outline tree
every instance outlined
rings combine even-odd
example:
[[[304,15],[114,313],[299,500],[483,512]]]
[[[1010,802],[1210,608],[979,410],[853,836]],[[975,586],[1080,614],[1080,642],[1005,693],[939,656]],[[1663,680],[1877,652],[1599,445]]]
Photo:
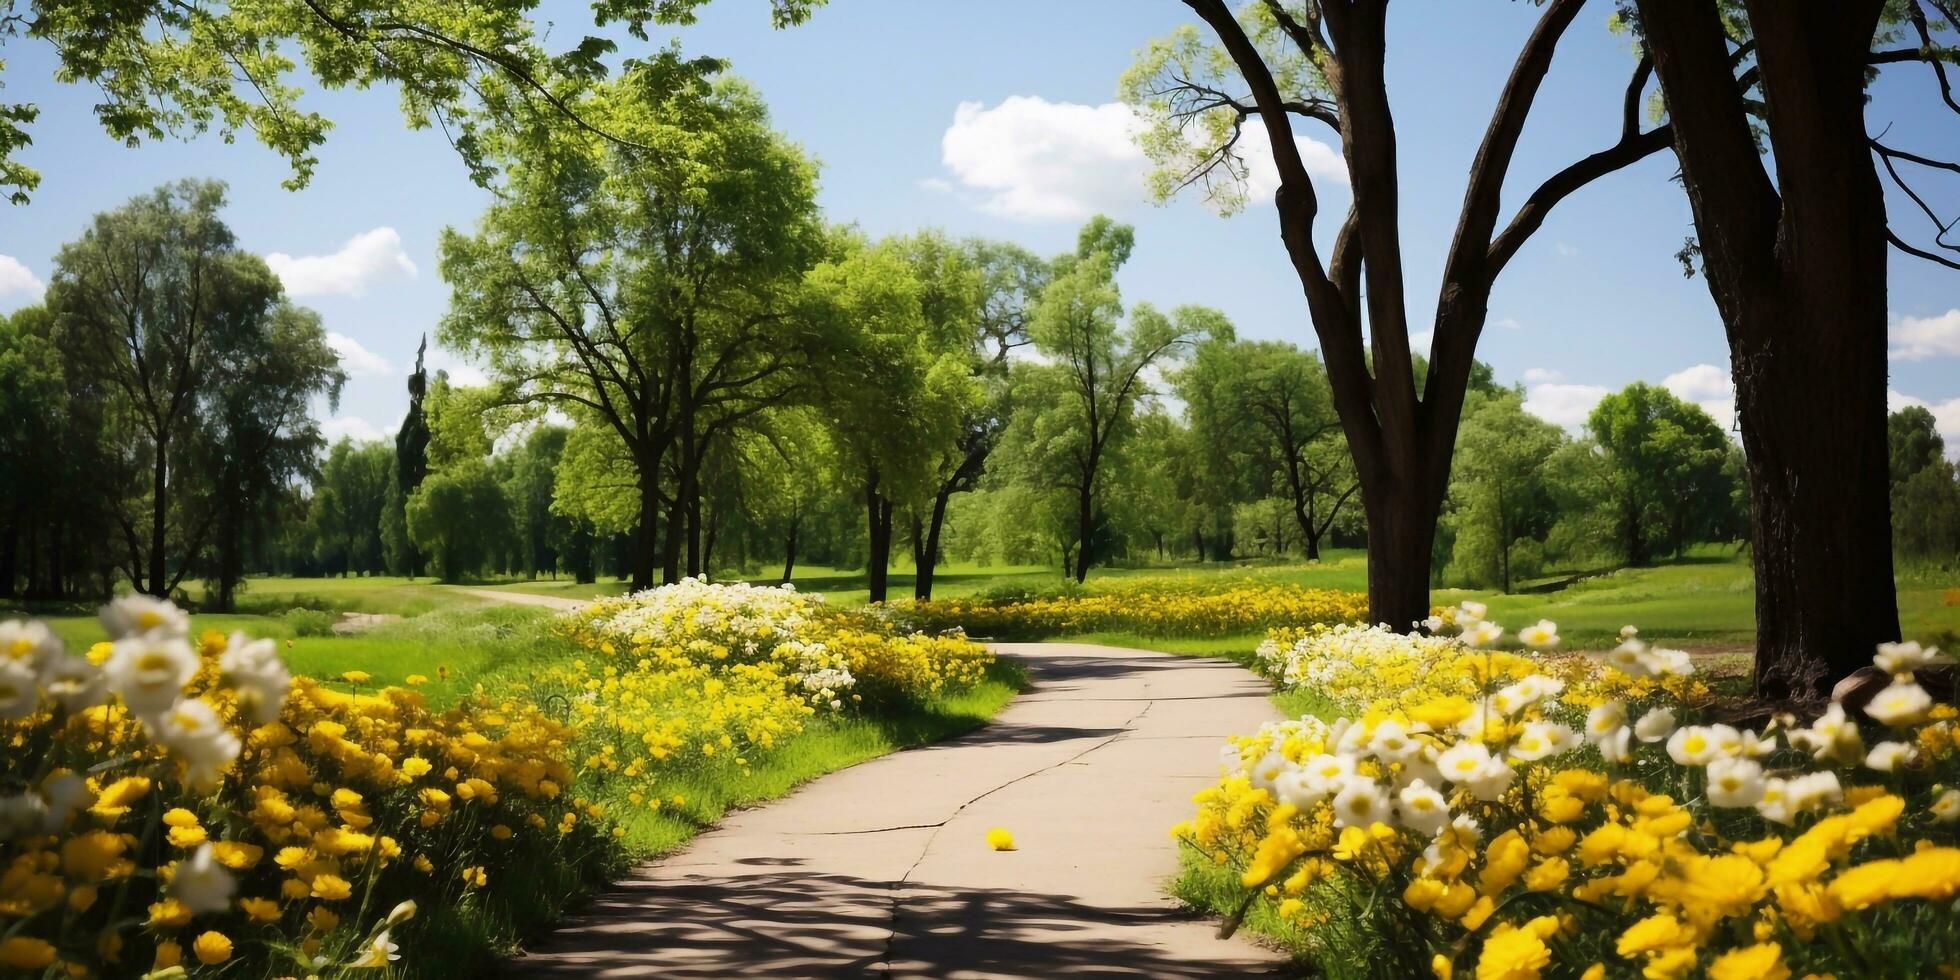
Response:
[[[1225,0],[1185,0],[1218,40],[1214,48],[1189,26],[1147,48],[1123,80],[1123,95],[1150,122],[1138,141],[1160,166],[1154,188],[1164,196],[1196,183],[1225,211],[1243,206],[1247,169],[1238,144],[1250,120],[1272,149],[1280,184],[1274,196],[1284,244],[1302,286],[1357,475],[1368,523],[1370,619],[1404,628],[1427,615],[1432,550],[1461,411],[1493,282],[1555,205],[1576,190],[1666,147],[1667,130],[1639,131],[1639,100],[1650,73],[1642,64],[1629,82],[1616,143],[1560,170],[1535,189],[1499,232],[1501,196],[1516,147],[1561,37],[1577,15],[1584,0],[1548,0],[1515,61],[1471,166],[1463,205],[1444,266],[1426,380],[1416,383],[1402,264],[1396,132],[1384,69],[1388,36],[1385,0],[1261,0],[1236,15]],[[1339,135],[1354,200],[1325,258],[1314,236],[1319,200],[1294,134],[1295,118],[1322,124]]]
[[[415,366],[406,383],[410,404],[395,437],[393,480],[384,509],[381,525],[387,567],[395,573],[415,577],[422,573],[422,559],[408,538],[405,511],[407,497],[418,487],[428,472],[428,446],[430,438],[424,406],[429,380],[425,364],[427,341],[426,334],[419,345]]]
[[[1048,266],[1032,254],[1014,245],[972,241],[953,246],[930,232],[912,239],[913,260],[925,277],[924,311],[949,348],[968,347],[969,370],[984,392],[962,417],[957,444],[939,463],[940,479],[926,515],[914,518],[915,599],[930,600],[946,515],[953,495],[975,490],[1007,419],[1009,405],[1008,358],[1014,350],[1030,343],[1027,333],[1029,311],[1047,278]]]
[[[601,58],[617,49],[612,39],[584,35],[571,49],[552,56],[543,49],[531,23],[537,0],[494,0],[464,5],[386,0],[336,8],[306,0],[275,0],[270,4],[201,6],[153,0],[34,0],[19,14],[11,4],[0,21],[0,40],[25,34],[54,46],[59,80],[91,84],[101,97],[95,115],[108,134],[124,142],[202,134],[215,125],[227,144],[242,128],[289,162],[292,188],[308,183],[331,120],[300,107],[301,90],[288,80],[296,52],[322,87],[333,89],[399,85],[405,117],[415,127],[440,124],[480,180],[488,178],[479,127],[497,120],[475,98],[488,90],[506,86],[554,112],[557,125],[572,132],[599,133],[599,127],[562,94],[567,88],[606,74]],[[17,205],[26,202],[40,175],[14,159],[14,152],[32,142],[27,129],[39,115],[35,105],[0,103],[0,186]],[[594,26],[618,25],[643,42],[648,24],[687,25],[704,0],[593,0]],[[720,67],[712,58],[684,61],[670,48],[652,59],[671,73],[695,78]],[[822,0],[770,0],[777,26],[799,22]]]
[[[526,577],[535,579],[539,571],[556,573],[560,566],[562,554],[574,535],[570,520],[553,510],[557,466],[562,458],[570,429],[557,425],[538,425],[507,453],[512,467],[503,489],[511,508],[521,567]]]
[[[1922,406],[1909,406],[1887,417],[1891,465],[1891,503],[1893,518],[1893,545],[1900,558],[1916,561],[1932,561],[1949,568],[1960,555],[1960,474],[1945,458],[1945,444],[1937,431],[1932,413]]]
[[[241,331],[216,359],[203,396],[206,406],[192,442],[192,463],[208,480],[204,491],[189,500],[194,521],[210,523],[214,557],[205,576],[206,593],[214,609],[230,612],[245,575],[247,547],[266,538],[298,480],[317,473],[317,457],[325,442],[310,407],[322,395],[333,408],[347,377],[316,313],[280,302],[253,330]],[[371,571],[379,568],[378,509],[368,513],[363,539],[371,542],[363,555]],[[386,476],[385,465],[372,473],[370,502],[378,505]]]
[[[1508,393],[1476,400],[1460,430],[1451,496],[1455,504],[1455,535],[1451,564],[1484,581],[1496,581],[1504,593],[1510,593],[1519,570],[1518,551],[1539,548],[1557,517],[1545,464],[1565,441],[1561,429],[1523,411],[1522,398]]]
[[[1049,388],[1050,394],[1027,428],[1030,441],[1039,441],[1053,485],[1068,489],[1074,505],[1073,576],[1080,583],[1097,559],[1104,514],[1100,510],[1103,469],[1125,434],[1139,401],[1150,392],[1143,374],[1213,331],[1228,332],[1231,326],[1214,310],[1191,306],[1179,307],[1168,316],[1143,303],[1131,311],[1127,328],[1118,327],[1123,311],[1114,275],[1133,245],[1133,230],[1098,217],[1082,229],[1076,253],[1056,261],[1056,273],[1037,300],[1028,331],[1036,350],[1052,363],[1030,366],[1022,374],[1022,384]]]
[[[1900,638],[1893,570],[1885,434],[1887,370],[1887,246],[1960,270],[1949,243],[1921,249],[1889,227],[1879,166],[1942,233],[1950,227],[1904,179],[1898,164],[1948,169],[1954,165],[1895,148],[1873,137],[1866,126],[1867,89],[1879,66],[1927,61],[1949,106],[1956,110],[1945,63],[1954,59],[1952,6],[1942,0],[1856,0],[1827,4],[1640,0],[1627,14],[1666,96],[1671,137],[1697,232],[1687,251],[1697,256],[1727,332],[1751,496],[1757,631],[1756,683],[1770,697],[1818,697],[1866,662],[1874,644]],[[1893,37],[1910,30],[1906,46],[1889,46]]]
[[[1220,451],[1235,450],[1242,458],[1258,496],[1279,493],[1287,502],[1309,560],[1318,560],[1322,541],[1358,487],[1322,367],[1316,356],[1284,343],[1215,337],[1197,348],[1190,367],[1178,374],[1178,384],[1202,443]]]
[[[326,572],[378,574],[386,565],[382,532],[385,512],[394,496],[390,491],[397,467],[393,449],[383,442],[356,443],[344,438],[331,447],[316,479],[310,519],[314,526],[314,555]]]
[[[433,472],[408,500],[406,511],[409,532],[417,548],[430,556],[437,575],[445,582],[455,582],[480,571],[491,558],[495,547],[512,533],[508,502],[490,469],[481,459],[470,459]]]
[[[82,238],[61,248],[47,298],[72,375],[101,387],[109,423],[123,428],[125,464],[144,473],[139,484],[123,487],[117,519],[125,547],[124,570],[139,591],[167,596],[196,564],[221,516],[231,520],[264,487],[281,485],[317,443],[317,429],[307,412],[313,396],[337,394],[343,375],[327,353],[316,316],[286,305],[280,282],[259,258],[240,251],[218,213],[224,202],[223,184],[182,180],[97,217]],[[259,394],[229,386],[265,384],[262,403],[247,403]]]
[[[1587,417],[1587,430],[1603,452],[1611,473],[1611,501],[1626,562],[1636,565],[1649,564],[1658,552],[1680,555],[1690,541],[1706,538],[1728,509],[1732,487],[1727,468],[1730,442],[1705,411],[1657,386],[1637,382],[1603,398]]]
[[[807,274],[802,317],[827,337],[812,375],[843,466],[858,475],[866,517],[869,602],[885,601],[895,513],[902,507],[922,504],[942,486],[941,462],[956,450],[962,424],[980,397],[980,385],[971,370],[963,320],[965,305],[942,296],[944,283],[929,283],[907,242],[889,239],[872,245],[846,234],[833,245],[839,254]],[[956,307],[952,315],[928,314],[928,299]],[[945,339],[956,327],[962,336],[957,346],[946,347]]]
[[[438,333],[445,344],[486,357],[508,400],[578,408],[616,435],[636,474],[638,526],[631,565],[634,588],[650,586],[658,563],[666,580],[677,578],[683,541],[689,575],[700,569],[699,469],[709,443],[757,412],[784,401],[803,377],[804,347],[787,315],[801,274],[816,260],[821,242],[814,199],[814,168],[801,152],[770,129],[765,108],[753,91],[735,80],[677,82],[673,76],[643,68],[593,88],[576,107],[632,147],[586,133],[566,135],[547,113],[485,135],[485,155],[503,169],[499,195],[470,235],[444,231],[441,270],[452,289],[451,308]],[[666,547],[655,536],[665,513]]]

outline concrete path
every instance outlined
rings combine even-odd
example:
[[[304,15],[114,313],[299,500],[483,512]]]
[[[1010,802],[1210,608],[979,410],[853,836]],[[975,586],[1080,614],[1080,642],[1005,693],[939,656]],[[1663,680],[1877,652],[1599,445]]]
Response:
[[[935,745],[893,754],[819,779],[774,804],[733,814],[682,852],[639,869],[507,970],[515,977],[787,978],[792,977],[1212,977],[1272,975],[1283,958],[1244,939],[1218,940],[1212,923],[1181,914],[1161,890],[1178,865],[1168,828],[1191,813],[1191,795],[1217,777],[1217,749],[1227,734],[1248,731],[1276,716],[1265,684],[1230,662],[1079,644],[1008,644],[996,648],[1025,661],[1036,683],[983,730]],[[1020,849],[995,853],[983,838],[996,825],[1012,830]]]
[[[589,600],[495,589],[451,586],[454,591],[493,601],[524,605],[539,606],[562,611],[576,609],[588,604]]]

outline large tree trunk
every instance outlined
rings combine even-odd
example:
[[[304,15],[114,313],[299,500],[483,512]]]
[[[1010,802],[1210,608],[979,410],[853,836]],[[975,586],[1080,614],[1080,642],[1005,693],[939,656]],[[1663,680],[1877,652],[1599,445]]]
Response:
[[[868,601],[872,603],[884,602],[888,595],[887,581],[894,505],[880,493],[880,477],[875,467],[868,474],[865,486],[868,534],[867,573]]]
[[[1891,551],[1886,421],[1886,223],[1883,194],[1871,158],[1865,123],[1866,64],[1881,0],[1845,0],[1828,4],[1747,3],[1777,181],[1773,184],[1762,163],[1714,3],[1641,0],[1640,13],[1674,124],[1676,151],[1695,219],[1706,278],[1728,333],[1753,514],[1751,538],[1757,590],[1757,690],[1767,697],[1822,697],[1837,679],[1868,663],[1876,644],[1900,637]]]
[[[657,472],[643,469],[639,491],[638,525],[636,530],[631,568],[630,587],[634,592],[650,588],[654,585],[653,575],[659,550],[659,520],[660,504],[656,484]],[[588,567],[582,564],[580,571]],[[588,563],[590,549],[587,548]]]
[[[924,541],[919,547],[915,571],[915,599],[922,601],[931,600],[944,522],[951,493],[951,489],[942,489],[935,497],[930,517],[926,523]]]
[[[786,584],[792,581],[797,555],[800,526],[800,517],[792,517],[789,523],[786,536],[784,565],[781,582]]]
[[[1078,493],[1078,544],[1073,576],[1078,584],[1084,582],[1094,555],[1093,547],[1094,523],[1094,495],[1091,480],[1085,479]]]
[[[1430,615],[1429,588],[1438,511],[1440,494],[1428,492],[1414,482],[1390,484],[1371,494],[1364,490],[1364,507],[1368,515],[1367,559],[1369,620],[1397,631],[1408,631]]]
[[[682,576],[682,549],[686,523],[684,505],[681,497],[677,495],[668,505],[663,545],[663,584],[672,584],[679,581]]]
[[[10,520],[0,534],[0,598],[10,599],[17,595],[16,580],[17,575],[19,527],[18,522]]]
[[[137,591],[160,597],[167,597],[165,587],[167,562],[168,478],[168,439],[158,438],[155,445],[156,457],[153,466],[153,487],[150,544],[147,559],[147,583],[135,583]]]

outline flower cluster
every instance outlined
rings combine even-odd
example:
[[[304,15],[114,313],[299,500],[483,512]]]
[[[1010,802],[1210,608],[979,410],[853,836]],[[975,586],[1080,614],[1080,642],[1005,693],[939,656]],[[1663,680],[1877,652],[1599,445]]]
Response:
[[[1173,831],[1191,846],[1199,868],[1308,939],[1310,956],[1354,958],[1337,944],[1359,928],[1390,940],[1371,947],[1368,961],[1385,975],[1650,977],[1928,976],[1960,959],[1951,903],[1960,890],[1960,713],[1932,699],[1914,677],[1941,657],[1914,644],[1884,644],[1874,662],[1894,680],[1858,712],[1837,704],[1809,722],[1782,715],[1758,731],[1699,717],[1713,706],[1693,683],[1690,657],[1646,646],[1629,628],[1620,647],[1601,661],[1531,657],[1481,650],[1504,633],[1471,606],[1429,625],[1458,635],[1426,638],[1329,629],[1280,637],[1262,656],[1276,673],[1304,685],[1332,683],[1331,698],[1359,712],[1330,723],[1311,717],[1268,725],[1224,748],[1222,780],[1198,794],[1196,815]],[[1554,647],[1557,628],[1545,622],[1530,628],[1531,647]],[[1333,663],[1338,651],[1356,658],[1352,669]],[[1355,674],[1395,670],[1376,683]]]
[[[133,595],[108,605],[100,617],[112,639],[73,657],[40,622],[0,622],[0,927],[0,968],[34,974],[53,967],[74,976],[226,972],[303,975],[389,965],[416,936],[418,908],[454,909],[501,869],[548,862],[603,862],[614,845],[597,825],[571,832],[557,823],[582,805],[564,791],[573,775],[562,759],[570,731],[532,709],[476,696],[438,713],[414,690],[344,691],[288,674],[274,642],[208,631],[193,640],[187,615],[168,602]]]
[[[1184,580],[1167,579],[1130,583],[1099,592],[1002,600],[954,599],[896,603],[890,615],[919,629],[934,630],[957,628],[981,636],[1030,637],[1100,632],[1122,632],[1148,636],[1216,636],[1254,632],[1284,625],[1351,623],[1366,619],[1366,596],[1359,593],[1258,582],[1221,582],[1192,578]]]
[[[561,618],[556,628],[589,655],[543,673],[527,689],[540,703],[563,697],[579,722],[578,748],[587,769],[604,783],[625,780],[630,801],[657,808],[673,796],[662,777],[729,766],[746,771],[763,755],[779,748],[821,714],[921,702],[978,683],[993,663],[992,653],[957,634],[931,636],[903,633],[878,620],[829,609],[820,597],[782,588],[687,581],[594,603]]]

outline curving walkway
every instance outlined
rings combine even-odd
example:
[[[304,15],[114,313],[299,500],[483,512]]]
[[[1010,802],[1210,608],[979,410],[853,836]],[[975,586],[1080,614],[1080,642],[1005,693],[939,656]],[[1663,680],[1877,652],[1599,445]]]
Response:
[[[1276,717],[1265,684],[1230,662],[1080,644],[1003,644],[995,648],[1025,661],[1036,683],[984,729],[932,746],[898,753],[829,775],[768,806],[732,814],[682,852],[640,868],[506,971],[517,977],[1135,977],[1168,978],[1272,975],[1283,970],[1283,958],[1242,939],[1219,940],[1211,923],[1181,914],[1161,890],[1178,863],[1168,827],[1190,814],[1190,795],[1217,777],[1217,749],[1225,737]],[[1012,829],[1020,849],[994,853],[983,841],[988,827]]]

